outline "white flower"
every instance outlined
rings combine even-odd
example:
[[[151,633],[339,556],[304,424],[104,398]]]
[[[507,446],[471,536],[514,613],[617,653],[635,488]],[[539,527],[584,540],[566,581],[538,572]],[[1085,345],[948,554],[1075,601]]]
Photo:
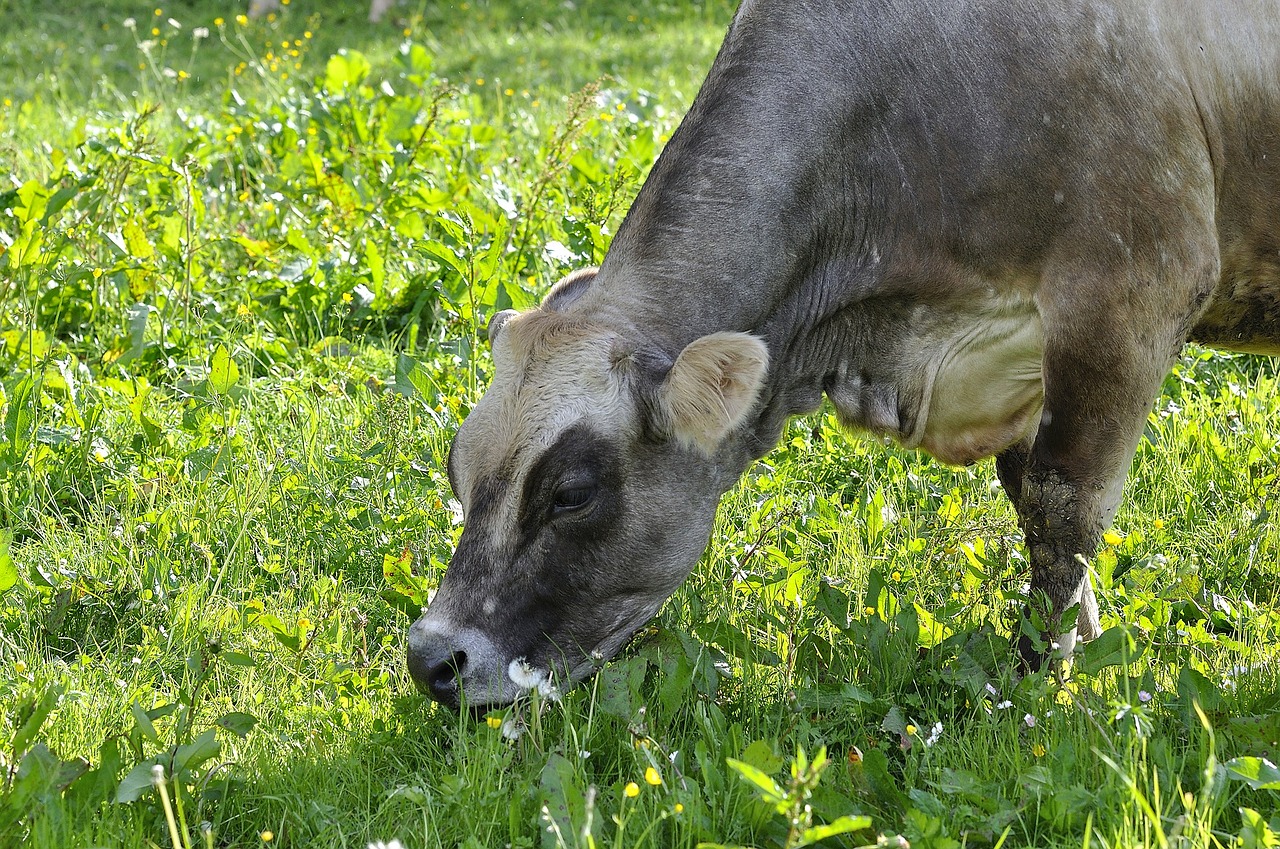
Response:
[[[999,693],[995,686],[990,682],[986,682],[985,687],[986,691],[993,697],[998,697]]]
[[[1138,694],[1139,700],[1140,702],[1145,704],[1151,700],[1152,696],[1149,692],[1144,690],[1140,690]]]
[[[512,741],[516,741],[523,735],[525,728],[522,722],[513,717],[504,721],[501,727],[500,732],[505,739]]]
[[[539,682],[536,686],[538,693],[544,698],[553,702],[559,702],[561,698],[561,694],[558,688],[552,682],[549,672],[546,679]]]
[[[1023,720],[1027,727],[1035,727],[1037,722],[1035,717],[1030,714],[1025,714]]]
[[[926,747],[930,747],[936,743],[941,737],[943,730],[943,726],[941,722],[936,722],[932,728],[928,737],[924,740],[924,744]]]
[[[999,710],[1005,710],[1011,708],[1013,704],[1010,700],[1004,700],[997,704],[996,707]]]
[[[176,29],[181,29],[182,25],[176,19],[172,18],[168,18],[167,23],[172,27]]]
[[[542,685],[548,681],[550,676],[548,672],[534,667],[523,658],[519,658],[509,663],[508,672],[509,679],[522,689],[528,690],[533,689],[540,689]]]
[[[208,27],[198,27],[193,30],[193,37],[198,40],[201,39],[208,38],[210,33]]]
[[[131,17],[124,20],[123,25],[126,28],[132,30],[136,30],[137,23],[134,18]]]
[[[388,842],[378,841],[370,842],[368,845],[368,849],[403,849],[402,845],[398,839],[394,839]]]

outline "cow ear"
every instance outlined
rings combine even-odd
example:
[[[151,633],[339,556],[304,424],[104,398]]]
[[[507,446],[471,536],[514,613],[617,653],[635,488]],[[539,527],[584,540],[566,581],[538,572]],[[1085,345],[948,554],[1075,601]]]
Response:
[[[487,335],[489,343],[492,346],[495,342],[499,334],[507,322],[519,313],[513,309],[506,309],[494,314],[490,319],[487,326]]]
[[[658,390],[657,406],[668,429],[678,441],[711,456],[726,436],[746,420],[762,389],[769,359],[767,347],[759,338],[745,333],[719,332],[702,337],[692,342],[680,353]]]
[[[598,268],[593,267],[578,270],[570,274],[558,282],[551,288],[541,304],[540,309],[552,312],[562,312],[589,289],[597,274]]]

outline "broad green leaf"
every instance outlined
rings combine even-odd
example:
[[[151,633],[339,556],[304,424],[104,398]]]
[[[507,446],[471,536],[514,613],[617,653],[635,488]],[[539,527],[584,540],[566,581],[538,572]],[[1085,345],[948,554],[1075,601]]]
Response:
[[[124,225],[122,234],[130,255],[136,259],[142,260],[149,259],[154,256],[155,251],[145,232],[136,222],[130,221]]]
[[[775,754],[773,746],[767,740],[757,740],[749,745],[742,754],[742,761],[758,769],[767,774],[776,772],[784,766],[784,761]]]
[[[230,731],[243,739],[259,722],[258,718],[251,714],[240,712],[230,712],[221,716],[215,721],[216,725]]]
[[[137,764],[121,781],[117,787],[115,801],[122,804],[135,801],[154,787],[154,772],[155,760],[151,759]]]
[[[159,743],[159,737],[148,714],[136,700],[130,704],[130,710],[137,727],[146,738],[154,743]]]
[[[174,756],[173,769],[175,775],[179,775],[188,770],[197,768],[220,753],[222,744],[216,739],[215,729],[210,728],[190,743],[178,747]]]
[[[1100,636],[1086,645],[1083,655],[1078,662],[1078,669],[1089,675],[1095,675],[1103,669],[1112,666],[1126,665],[1139,659],[1145,653],[1145,646],[1137,643],[1127,627],[1122,624],[1111,627],[1103,632]]]
[[[17,728],[9,751],[20,756],[25,752],[62,696],[63,688],[58,685],[50,685],[40,694],[39,698],[25,700],[18,708],[14,717]]]
[[[1271,762],[1265,758],[1255,757],[1237,757],[1224,764],[1231,778],[1245,781],[1252,789],[1261,790],[1280,791],[1280,770]]]
[[[362,83],[372,70],[372,66],[361,52],[343,49],[330,57],[326,65],[324,88],[331,93],[340,93],[347,88]]]
[[[801,842],[793,844],[798,847],[812,845],[831,837],[871,828],[871,818],[867,816],[843,816],[828,824],[815,826],[805,830],[801,836]]]
[[[239,378],[239,369],[226,346],[220,344],[215,350],[212,357],[208,379],[208,383],[210,390],[219,395],[224,395],[236,384]]]
[[[748,763],[731,758],[726,758],[726,764],[738,774],[742,780],[755,786],[760,792],[762,800],[769,804],[776,805],[786,802],[785,792],[770,776]]]
[[[12,537],[12,532],[7,530],[0,530],[0,596],[16,585],[18,577],[18,571],[12,558],[10,549]]]

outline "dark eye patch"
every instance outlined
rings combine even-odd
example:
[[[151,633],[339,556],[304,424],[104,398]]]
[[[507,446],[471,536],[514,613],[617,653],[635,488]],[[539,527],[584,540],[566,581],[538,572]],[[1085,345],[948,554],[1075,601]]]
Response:
[[[619,456],[615,446],[583,422],[569,428],[535,461],[524,482],[519,518],[521,536],[530,541],[550,521],[557,518],[580,518],[593,524],[616,512],[619,495]]]

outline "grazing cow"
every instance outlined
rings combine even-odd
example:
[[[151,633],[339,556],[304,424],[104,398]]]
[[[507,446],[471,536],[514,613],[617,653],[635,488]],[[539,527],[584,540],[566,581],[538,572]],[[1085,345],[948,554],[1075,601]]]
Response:
[[[1246,353],[1280,354],[1280,3],[1275,0],[1026,0],[744,0],[699,95],[645,182],[599,270],[577,273],[556,286],[536,310],[491,320],[494,379],[452,442],[448,473],[465,515],[465,529],[431,606],[409,631],[408,664],[416,683],[442,703],[503,704],[533,682],[581,679],[647,621],[689,572],[708,540],[719,498],[778,438],[788,417],[816,410],[825,393],[843,422],[962,465],[990,456],[1026,534],[1033,595],[1048,603],[1063,654],[1101,628],[1085,564],[1114,515],[1134,450],[1164,376],[1188,339]],[[1043,660],[1029,639],[1019,647],[1030,666]],[[1061,616],[1078,605],[1075,628]]]
[[[259,18],[271,12],[278,11],[281,7],[281,0],[250,0],[248,14],[249,18]],[[394,5],[395,0],[370,0],[369,21],[373,23],[380,22],[385,13]]]

